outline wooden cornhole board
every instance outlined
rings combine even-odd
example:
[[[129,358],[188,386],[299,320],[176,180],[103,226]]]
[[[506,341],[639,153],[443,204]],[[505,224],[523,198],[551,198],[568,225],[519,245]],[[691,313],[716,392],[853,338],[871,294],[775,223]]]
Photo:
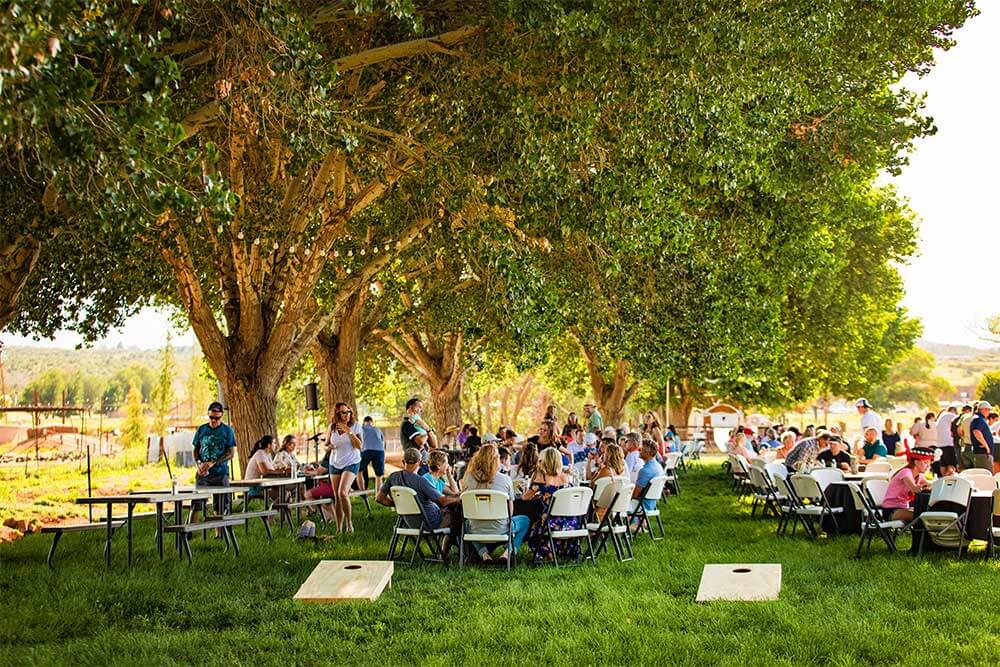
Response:
[[[387,586],[391,588],[391,579],[393,572],[393,561],[342,561],[324,560],[319,563],[294,596],[294,599],[311,603],[331,603],[351,601],[375,601]]]
[[[696,599],[697,603],[715,600],[731,600],[750,601],[777,600],[780,592],[781,584],[781,564],[707,564],[704,569]]]

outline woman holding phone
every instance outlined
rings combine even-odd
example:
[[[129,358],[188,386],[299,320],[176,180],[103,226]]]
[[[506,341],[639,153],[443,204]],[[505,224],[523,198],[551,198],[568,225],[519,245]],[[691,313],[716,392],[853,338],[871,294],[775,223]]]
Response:
[[[352,512],[349,494],[360,469],[362,441],[362,431],[360,423],[355,421],[352,409],[346,403],[338,402],[335,407],[335,418],[327,434],[327,442],[331,447],[330,468],[333,496],[333,507],[335,523],[338,531],[353,533]]]

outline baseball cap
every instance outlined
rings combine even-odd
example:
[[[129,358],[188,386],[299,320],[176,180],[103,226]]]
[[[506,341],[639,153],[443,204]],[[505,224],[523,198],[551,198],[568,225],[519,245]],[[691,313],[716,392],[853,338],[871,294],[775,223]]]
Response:
[[[482,444],[499,442],[500,440],[494,433],[488,433],[482,437]]]
[[[208,407],[207,412],[211,412],[215,411],[222,412],[224,411],[224,407],[221,402],[217,401],[213,401]]]
[[[865,398],[859,398],[856,402],[856,407],[865,407],[869,408],[872,407],[868,400]]]
[[[587,447],[592,447],[598,443],[598,439],[595,433],[586,433],[584,436],[584,445]]]
[[[992,406],[989,402],[985,401],[980,401],[978,404],[978,409],[981,410],[985,408],[985,409],[992,410]]]
[[[611,426],[609,426],[604,429],[604,436],[613,438],[617,437],[617,432],[615,428]]]

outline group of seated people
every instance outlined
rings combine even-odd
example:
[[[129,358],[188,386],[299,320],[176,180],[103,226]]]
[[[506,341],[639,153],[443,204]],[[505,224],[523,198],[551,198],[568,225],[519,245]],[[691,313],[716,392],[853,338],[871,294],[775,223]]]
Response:
[[[377,494],[377,502],[389,506],[393,504],[391,488],[399,485],[412,489],[423,511],[423,517],[403,517],[411,527],[417,527],[425,520],[429,529],[446,527],[452,529],[442,545],[445,558],[460,534],[463,517],[460,496],[462,491],[488,489],[500,491],[507,495],[510,520],[495,521],[469,520],[465,530],[470,533],[506,533],[510,527],[514,552],[526,541],[536,561],[548,561],[554,558],[546,531],[581,529],[584,517],[551,517],[546,514],[553,496],[559,489],[574,486],[560,447],[528,440],[520,450],[518,463],[512,465],[503,463],[509,452],[503,454],[495,442],[484,442],[468,462],[460,479],[456,480],[444,451],[430,452],[428,472],[420,474],[422,458],[420,449],[409,447],[403,454],[403,469],[388,476]],[[592,484],[599,478],[623,476],[626,472],[625,456],[621,447],[612,440],[603,442],[588,455],[586,463],[587,479]],[[637,502],[652,479],[663,474],[663,469],[657,460],[658,450],[651,440],[641,443],[638,455],[641,462],[637,475],[633,495]],[[573,559],[579,555],[579,544],[576,540],[562,542],[556,547],[558,557]],[[492,562],[499,545],[474,543],[476,553],[484,563]],[[504,564],[511,555],[505,545],[497,558]],[[641,499],[649,510],[655,506],[655,500]]]

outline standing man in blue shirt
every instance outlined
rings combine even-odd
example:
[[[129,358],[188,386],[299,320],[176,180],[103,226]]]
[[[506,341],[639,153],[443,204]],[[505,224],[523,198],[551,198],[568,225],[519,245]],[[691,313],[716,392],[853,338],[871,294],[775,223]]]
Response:
[[[216,400],[208,406],[208,423],[201,425],[196,432],[193,441],[194,455],[197,466],[196,477],[196,487],[224,487],[229,485],[229,462],[233,457],[236,444],[234,431],[230,426],[222,422],[223,405]],[[214,503],[216,512],[223,511],[219,501],[225,497],[215,496]],[[197,510],[194,510],[192,520],[197,520]]]
[[[370,463],[374,471],[376,480],[375,489],[381,488],[384,473],[385,451],[383,432],[374,425],[372,416],[366,416],[363,421],[362,430],[362,442],[360,470],[363,488],[368,489],[368,469]]]
[[[984,400],[977,404],[976,414],[972,420],[969,428],[971,436],[972,448],[972,467],[983,468],[993,471],[994,459],[993,453],[994,445],[993,436],[988,423],[988,416],[992,409],[992,405]]]

